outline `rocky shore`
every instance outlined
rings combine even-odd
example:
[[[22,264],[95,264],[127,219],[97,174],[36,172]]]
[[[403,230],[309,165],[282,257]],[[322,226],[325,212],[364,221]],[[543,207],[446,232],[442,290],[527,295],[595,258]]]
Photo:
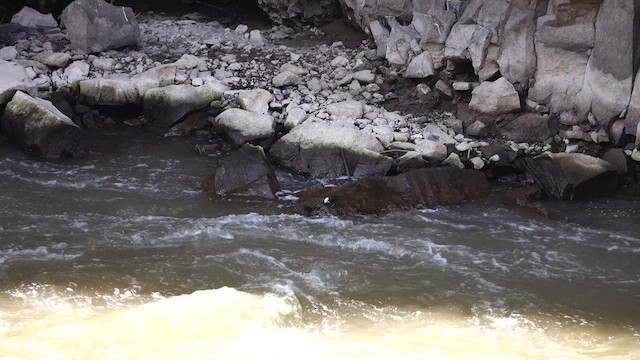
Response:
[[[202,182],[205,191],[210,198],[246,196],[271,200],[299,198],[294,207],[305,214],[374,214],[399,209],[450,204],[485,196],[490,190],[486,180],[512,184],[508,202],[544,214],[539,198],[577,199],[614,191],[623,186],[637,188],[640,139],[636,111],[640,86],[629,87],[627,104],[622,110],[606,101],[609,94],[593,86],[587,112],[577,113],[566,98],[558,101],[553,74],[540,55],[504,48],[522,38],[515,23],[513,33],[501,28],[501,36],[515,38],[500,43],[484,25],[489,4],[477,0],[462,8],[412,16],[410,26],[394,19],[346,10],[351,19],[371,35],[367,36],[338,19],[328,27],[273,25],[252,28],[195,13],[173,16],[151,12],[135,13],[131,8],[114,6],[102,0],[76,0],[63,11],[59,23],[54,17],[25,7],[0,29],[0,134],[34,154],[48,158],[84,156],[86,147],[85,131],[123,122],[144,132],[147,126],[165,127],[167,136],[197,136],[209,139],[210,145],[197,149],[202,155],[226,153],[215,173]],[[281,190],[271,164],[310,178],[353,179],[340,186],[292,193]],[[537,67],[519,67],[521,57],[538,59]],[[492,46],[503,47],[498,58],[490,59]],[[435,35],[431,22],[449,24]],[[536,82],[531,88],[528,78],[535,73]],[[533,7],[526,17],[542,10]],[[486,44],[478,48],[479,36]]]

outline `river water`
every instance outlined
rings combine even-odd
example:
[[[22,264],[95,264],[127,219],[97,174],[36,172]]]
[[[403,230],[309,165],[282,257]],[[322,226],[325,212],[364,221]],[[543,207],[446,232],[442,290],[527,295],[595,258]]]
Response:
[[[94,152],[87,159],[55,162],[39,160],[5,145],[0,148],[0,359],[549,359],[640,359],[640,201],[621,197],[593,202],[548,203],[552,220],[532,218],[490,200],[452,207],[397,213],[379,217],[307,218],[295,215],[282,206],[246,201],[207,201],[196,184],[215,167],[215,159],[195,155],[193,139],[166,139],[153,131],[113,127],[91,136]],[[300,181],[280,173],[284,188],[296,189]]]

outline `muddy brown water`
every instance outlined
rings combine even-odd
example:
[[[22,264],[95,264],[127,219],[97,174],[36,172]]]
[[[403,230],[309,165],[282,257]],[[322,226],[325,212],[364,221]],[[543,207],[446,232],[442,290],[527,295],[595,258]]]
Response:
[[[418,359],[640,359],[640,201],[621,196],[596,201],[547,203],[552,220],[532,218],[488,200],[457,206],[395,213],[383,216],[342,218],[293,216],[282,205],[242,201],[207,201],[196,184],[215,167],[215,159],[198,156],[194,150],[197,140],[185,138],[163,138],[159,130],[107,127],[91,136],[93,152],[87,159],[50,162],[31,157],[4,143],[0,149],[0,359],[141,359],[209,358]],[[283,188],[296,189],[309,184],[280,172]]]

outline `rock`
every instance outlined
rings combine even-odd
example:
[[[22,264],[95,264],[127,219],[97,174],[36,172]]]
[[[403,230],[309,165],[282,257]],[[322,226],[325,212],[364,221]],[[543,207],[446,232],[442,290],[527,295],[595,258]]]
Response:
[[[31,82],[23,67],[16,63],[3,60],[0,60],[0,106],[10,101],[10,100],[18,90],[35,95],[37,91],[36,87]]]
[[[50,14],[43,14],[29,7],[25,6],[17,13],[11,18],[11,23],[20,25],[27,28],[42,29],[54,28],[58,27],[58,23],[55,21],[54,17]]]
[[[69,83],[73,83],[85,79],[89,75],[90,65],[82,61],[75,61],[65,69],[64,74],[66,76]]]
[[[297,75],[289,71],[284,71],[273,77],[272,82],[273,86],[279,88],[289,86],[297,85],[300,81],[300,77]]]
[[[431,57],[430,53],[425,51],[421,54],[415,57],[410,61],[408,66],[404,73],[404,78],[426,78],[435,74],[435,69]]]
[[[393,164],[393,159],[379,154],[385,149],[376,137],[369,133],[352,128],[343,128],[324,123],[306,121],[278,140],[270,150],[269,156],[281,165],[302,175],[317,178],[337,178],[343,176],[363,177],[373,175],[385,175]]]
[[[407,151],[404,155],[400,156],[397,160],[398,166],[398,172],[405,172],[414,169],[423,168],[427,166],[428,162],[424,160],[424,159],[420,153],[415,151]]]
[[[264,45],[264,40],[260,31],[261,30],[252,30],[250,33],[249,40],[252,44],[260,46]]]
[[[214,174],[203,181],[202,188],[209,198],[213,199],[232,196],[276,200],[276,192],[280,191],[280,187],[273,169],[266,158],[264,151],[261,147],[245,144],[239,149],[232,151],[219,162]]]
[[[539,201],[542,196],[542,188],[538,185],[531,185],[525,187],[508,189],[505,195],[505,201],[511,205],[523,208],[543,217],[548,218],[548,214],[546,209],[543,204]]]
[[[489,193],[489,186],[484,175],[480,172],[447,167],[448,168],[431,168],[414,170],[392,177],[370,177],[338,187],[316,189],[299,193],[300,201],[298,210],[307,215],[322,214],[331,214],[341,216],[357,214],[382,214],[392,211],[457,204],[466,201],[482,198]]]
[[[640,124],[640,67],[635,79],[634,86],[627,113],[625,119],[625,131],[627,135],[635,136],[635,132]]]
[[[51,52],[45,52],[38,54],[35,58],[35,60],[45,65],[50,68],[55,69],[65,67],[69,62],[71,58],[70,54],[65,53]]]
[[[469,136],[478,137],[486,137],[488,134],[488,129],[486,124],[481,121],[477,120],[474,122],[466,128],[466,130],[465,134]]]
[[[485,27],[475,24],[464,24],[459,22],[453,26],[447,39],[444,54],[447,59],[462,60],[471,60],[476,73],[483,67],[487,49],[491,40],[491,31]]]
[[[246,143],[250,143],[260,145],[266,147],[271,144],[275,135],[275,121],[270,115],[253,113],[245,110],[232,108],[224,111],[214,119],[213,125],[226,136],[234,147],[239,147]]]
[[[328,113],[334,116],[341,117],[356,119],[362,118],[364,114],[363,104],[354,100],[348,100],[342,102],[329,104],[326,109]]]
[[[287,116],[284,123],[285,128],[290,130],[299,125],[303,123],[307,118],[307,113],[303,110],[298,107],[294,107],[290,109],[289,108]]]
[[[585,115],[589,112],[593,113],[599,124],[603,126],[608,126],[611,120],[617,117],[628,106],[632,91],[634,71],[633,52],[627,50],[634,48],[634,36],[633,31],[628,31],[634,27],[634,15],[637,22],[638,7],[634,8],[633,1],[626,1],[604,0],[598,10],[595,23],[595,43],[586,68],[583,86],[576,98],[576,109],[579,116]]]
[[[288,23],[304,23],[308,22],[315,23],[322,23],[340,14],[339,6],[335,0],[302,1],[300,0],[258,0],[258,6],[269,16],[271,20],[279,24]]]
[[[474,169],[477,170],[481,170],[485,165],[484,161],[479,157],[474,157],[470,159],[469,160],[473,166]]]
[[[455,96],[455,92],[453,88],[452,88],[450,84],[442,80],[438,80],[435,85],[434,87],[436,91],[441,94],[446,96],[450,98],[454,98]]]
[[[503,77],[493,82],[484,82],[474,89],[472,93],[472,98],[469,104],[470,109],[481,113],[495,116],[511,112],[520,110],[520,99],[518,94],[514,87],[506,78]]]
[[[474,89],[475,87],[479,85],[478,83],[474,82],[458,81],[454,81],[452,85],[453,89],[456,91],[470,91]]]
[[[283,72],[289,72],[299,76],[301,76],[305,75],[309,73],[308,69],[301,67],[291,63],[285,63],[280,67],[280,71]]]
[[[78,157],[84,156],[86,149],[86,138],[84,133],[73,121],[63,114],[48,101],[32,97],[18,90],[7,105],[2,117],[1,128],[2,134],[19,143],[27,150],[43,157],[50,158],[58,158],[67,156]]]
[[[118,106],[132,104],[141,104],[145,93],[150,89],[174,84],[176,81],[176,67],[169,65],[163,65],[133,76],[121,74],[117,74],[110,77],[85,80],[79,82],[79,100],[88,105],[101,105]],[[223,92],[227,90],[223,85],[217,84],[219,92]]]
[[[501,133],[506,139],[518,142],[547,142],[557,134],[558,130],[558,121],[556,117],[552,116],[547,116],[536,114],[525,114],[515,119],[502,128]]]
[[[455,153],[451,153],[443,162],[442,160],[442,165],[449,166],[461,169],[464,169],[464,165],[460,159],[459,155]]]
[[[624,150],[620,148],[613,148],[608,151],[604,154],[603,159],[608,162],[616,168],[618,174],[623,176],[628,173],[630,168],[628,158],[624,152]]]
[[[191,134],[195,133],[199,130],[206,129],[211,127],[210,118],[209,114],[206,112],[195,112],[186,116],[185,120],[172,127],[168,132],[164,134],[164,137],[178,136],[182,136]]]
[[[371,70],[360,70],[362,71],[358,71],[353,74],[353,79],[364,83],[371,83],[375,81],[375,74],[373,74]]]
[[[17,57],[18,53],[18,52],[15,47],[16,46],[5,46],[0,49],[0,59],[3,60],[9,61],[13,60]]]
[[[625,120],[619,119],[614,122],[611,126],[609,130],[609,135],[611,142],[614,146],[624,146],[627,141],[627,137],[625,133]]]
[[[222,99],[224,95],[213,88],[207,85],[196,87],[189,85],[170,85],[151,89],[145,92],[143,99],[143,106],[144,116],[147,121],[161,126],[168,127],[172,126],[186,115],[196,111],[205,109],[213,101]]]
[[[535,15],[535,10],[517,2],[512,2],[506,20],[504,20],[504,27],[501,31],[501,45],[499,58],[497,60],[501,74],[511,83],[519,83],[528,87],[529,79],[533,77],[536,69],[536,54],[534,44],[534,34],[536,30]]]
[[[632,153],[631,158],[633,160],[637,162],[640,162],[640,150],[637,148],[635,148]]]
[[[269,105],[273,99],[273,95],[269,91],[262,89],[256,89],[252,90],[243,90],[238,93],[238,101],[241,107],[246,110],[260,114],[264,114],[268,113]]]
[[[139,44],[141,39],[141,33],[132,8],[112,5],[102,0],[76,0],[65,8],[61,16],[62,23],[67,30],[68,36],[72,49],[92,53],[129,46],[135,46]]]
[[[560,199],[580,199],[613,191],[617,188],[618,182],[616,168],[607,161],[584,154],[576,153],[560,153],[554,154],[546,153],[537,157],[525,159],[525,168],[550,197]]]
[[[416,143],[416,151],[420,153],[423,157],[429,160],[442,161],[447,157],[447,147],[442,143],[430,140],[417,140]]]
[[[242,34],[246,33],[249,29],[248,25],[240,24],[235,28],[234,32],[238,34]]]
[[[438,142],[446,145],[455,144],[458,142],[438,126],[433,124],[427,124],[423,133],[424,139]]]
[[[335,68],[340,67],[346,67],[349,65],[349,61],[346,57],[342,56],[338,55],[340,56],[336,56],[331,62],[330,65]]]
[[[93,67],[99,70],[104,71],[109,71],[113,70],[116,64],[116,60],[109,58],[97,58],[92,61],[92,63]]]

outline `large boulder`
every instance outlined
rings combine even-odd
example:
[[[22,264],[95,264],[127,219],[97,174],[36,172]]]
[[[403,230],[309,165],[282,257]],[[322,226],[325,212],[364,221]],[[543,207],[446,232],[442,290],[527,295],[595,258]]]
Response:
[[[66,27],[70,43],[73,49],[90,53],[97,52],[129,46],[137,46],[141,39],[141,33],[132,8],[112,5],[103,0],[76,0],[66,7],[61,16],[62,24]]]
[[[261,147],[245,144],[242,147],[231,152],[219,162],[214,174],[205,179],[202,184],[202,188],[210,199],[235,196],[275,200],[276,196],[275,193],[281,190],[274,171],[266,157],[264,151]]]
[[[322,123],[307,121],[276,141],[269,153],[270,157],[283,166],[305,176],[315,177],[334,178],[345,176],[361,177],[373,175],[385,175],[393,165],[393,159],[379,154],[385,149],[378,139],[370,133],[353,128],[337,127]]]
[[[225,135],[234,147],[239,147],[246,143],[258,144],[267,148],[273,142],[275,135],[275,119],[267,114],[259,114],[241,109],[233,108],[224,111],[215,118],[213,122],[214,127]]]
[[[618,117],[628,106],[632,91],[634,73],[633,68],[633,43],[634,35],[632,30],[634,25],[634,5],[632,0],[603,0],[596,17],[595,26],[595,44],[590,56],[587,66],[582,90],[577,94],[576,107],[579,116],[585,117],[590,111],[601,125],[609,125],[611,120]]]
[[[11,23],[20,25],[27,28],[38,29],[44,29],[44,30],[58,27],[58,24],[54,18],[51,14],[43,14],[29,7],[26,6],[17,13],[11,18]]]
[[[431,168],[414,170],[392,177],[369,177],[335,188],[321,188],[299,193],[300,201],[298,206],[300,211],[308,215],[319,213],[328,213],[342,216],[356,214],[380,214],[396,210],[409,209],[423,207],[432,207],[455,204],[484,197],[489,193],[489,185],[483,173],[476,171],[447,167],[445,168]]]
[[[510,8],[502,30],[500,54],[497,60],[501,74],[512,83],[519,83],[524,85],[528,88],[529,80],[534,75],[536,68],[536,56],[534,42],[534,36],[536,28],[535,17],[535,11],[528,7],[527,1],[523,2],[513,1],[510,6]]]
[[[37,90],[36,86],[32,84],[23,67],[16,63],[3,60],[0,60],[0,106],[10,101],[16,92],[17,91],[23,91],[34,95]]]
[[[484,64],[488,47],[490,43],[492,33],[488,28],[475,24],[459,23],[454,25],[446,42],[446,46],[443,54],[447,58],[460,61],[470,60],[476,72],[480,70]]]
[[[75,123],[56,108],[48,101],[32,97],[18,90],[7,105],[1,121],[0,128],[3,135],[19,143],[29,151],[46,158],[58,158],[67,156],[82,157],[86,150],[86,138],[84,133]]]
[[[213,87],[208,84],[197,87],[190,85],[182,84],[184,85],[172,85],[151,89],[145,92],[143,102],[144,116],[147,121],[158,125],[168,127],[172,125],[189,113],[206,108],[212,101],[221,99],[224,95]]]
[[[560,199],[580,199],[613,191],[617,188],[618,182],[617,169],[607,161],[584,154],[578,153],[546,153],[537,157],[525,159],[525,165],[529,173],[550,197]]]
[[[146,91],[155,88],[174,84],[176,81],[176,67],[172,65],[163,65],[148,70],[140,74],[132,76],[124,74],[116,74],[109,77],[84,80],[79,82],[79,100],[89,105],[99,105],[118,106],[132,104],[141,104]]]
[[[506,78],[503,77],[493,82],[483,82],[472,91],[472,98],[469,104],[469,109],[485,114],[497,116],[498,115],[520,110],[521,106],[519,96],[514,87]]]

